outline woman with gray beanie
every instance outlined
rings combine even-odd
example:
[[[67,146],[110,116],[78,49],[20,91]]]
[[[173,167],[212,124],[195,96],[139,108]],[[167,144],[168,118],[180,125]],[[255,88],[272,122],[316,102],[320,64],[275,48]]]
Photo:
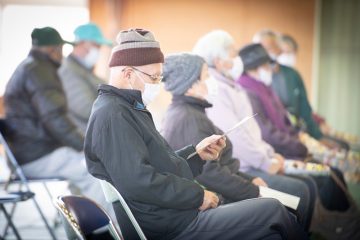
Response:
[[[205,109],[212,106],[207,99],[211,99],[211,92],[215,92],[214,81],[209,75],[205,61],[200,56],[185,53],[171,55],[166,57],[163,68],[163,72],[165,84],[165,89],[171,92],[173,96],[172,102],[167,111],[162,125],[163,127],[161,133],[173,149],[184,147],[189,143],[195,145],[204,137],[215,134],[220,135],[224,134],[221,130],[217,128],[205,114]],[[250,229],[256,229],[256,231],[265,231],[270,230],[269,226],[285,220],[271,213],[279,210],[272,209],[274,203],[263,199],[256,199],[259,195],[259,185],[266,186],[266,183],[262,179],[253,177],[244,173],[238,171],[239,167],[239,161],[232,157],[232,145],[230,141],[226,139],[226,146],[221,153],[216,161],[209,161],[204,164],[202,173],[195,178],[197,182],[207,189],[222,195],[225,203],[237,202],[246,199],[255,198],[242,203],[246,204],[243,209],[239,209],[239,212],[244,211],[244,215],[240,213],[235,221],[237,228],[227,230],[230,236],[232,231],[242,232],[241,236],[247,239],[253,234]],[[245,216],[249,210],[252,214],[250,222]],[[281,211],[285,211],[283,216],[293,218],[289,215],[281,205]],[[285,231],[293,231],[299,226],[295,223],[296,227],[293,226]],[[222,215],[224,219],[228,216]],[[262,214],[266,213],[266,217]]]

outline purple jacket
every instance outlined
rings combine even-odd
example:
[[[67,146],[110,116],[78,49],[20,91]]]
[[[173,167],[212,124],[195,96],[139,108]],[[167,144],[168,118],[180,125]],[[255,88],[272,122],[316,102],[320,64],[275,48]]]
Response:
[[[307,148],[300,142],[296,131],[290,124],[290,123],[286,117],[286,111],[284,107],[272,93],[272,89],[245,74],[243,74],[237,82],[240,85],[246,90],[254,112],[259,114],[256,118],[261,130],[263,139],[275,148],[275,150],[283,155],[287,158],[293,158],[300,159],[306,157],[307,153]],[[275,121],[282,121],[280,124]],[[262,88],[258,87],[260,83]],[[265,98],[267,102],[263,102]],[[274,114],[278,114],[278,116],[274,116]]]

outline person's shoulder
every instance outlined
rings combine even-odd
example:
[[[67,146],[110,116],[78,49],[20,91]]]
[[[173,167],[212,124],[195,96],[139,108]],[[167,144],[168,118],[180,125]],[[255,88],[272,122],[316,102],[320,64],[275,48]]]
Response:
[[[300,76],[299,72],[294,68],[289,66],[284,66],[286,65],[279,64],[282,71],[284,71],[284,72],[298,76]]]
[[[97,99],[95,101],[93,106],[92,117],[102,121],[114,121],[116,118],[116,121],[124,121],[129,118],[132,114],[131,113],[130,107],[125,104],[123,104],[114,97],[112,96],[107,96],[99,95]]]

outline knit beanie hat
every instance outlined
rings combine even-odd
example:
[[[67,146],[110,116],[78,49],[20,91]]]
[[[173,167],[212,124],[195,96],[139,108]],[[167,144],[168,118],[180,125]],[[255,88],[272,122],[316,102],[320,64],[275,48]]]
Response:
[[[165,58],[165,62],[163,66],[163,72],[165,85],[165,89],[170,92],[174,95],[182,95],[186,93],[188,89],[190,89],[193,84],[200,79],[203,64],[205,63],[204,59],[199,56],[191,54],[185,53],[178,54],[170,55]]]
[[[271,59],[268,54],[264,48],[261,44],[250,44],[240,49],[239,54],[240,57],[244,65],[244,69],[245,71],[249,70],[254,69],[268,62],[271,62]]]
[[[139,66],[151,64],[156,63],[164,63],[164,56],[160,48],[159,42],[156,41],[153,34],[149,31],[142,29],[130,29],[128,30],[122,31],[118,34],[116,39],[117,45],[112,49],[112,53],[111,58],[109,64],[110,67],[121,66]]]

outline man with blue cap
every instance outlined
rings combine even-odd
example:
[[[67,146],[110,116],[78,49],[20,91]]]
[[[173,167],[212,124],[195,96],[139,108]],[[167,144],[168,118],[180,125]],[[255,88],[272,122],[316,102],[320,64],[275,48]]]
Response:
[[[93,23],[88,23],[77,27],[74,32],[75,38],[73,51],[68,57],[64,59],[63,63],[58,72],[60,76],[65,92],[68,103],[70,117],[81,131],[85,133],[86,128],[92,105],[97,96],[97,89],[98,85],[104,83],[104,80],[95,75],[93,71],[94,67],[98,60],[100,55],[100,49],[102,45],[111,46],[112,42],[104,37],[99,27]]]

